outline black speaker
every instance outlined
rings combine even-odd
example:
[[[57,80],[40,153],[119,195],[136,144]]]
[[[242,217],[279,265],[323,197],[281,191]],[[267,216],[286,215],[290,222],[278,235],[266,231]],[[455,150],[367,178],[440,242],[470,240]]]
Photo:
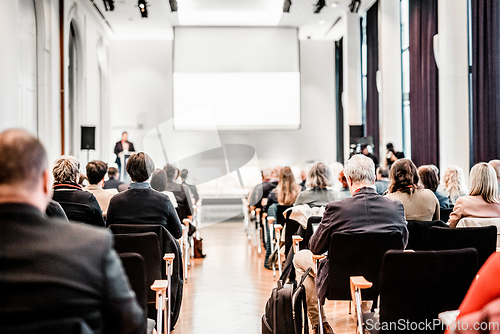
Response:
[[[95,127],[91,127],[81,126],[81,149],[84,150],[95,150]]]
[[[349,132],[350,144],[357,144],[357,142],[360,138],[364,137],[364,126],[362,125],[350,125],[349,128],[350,131]]]

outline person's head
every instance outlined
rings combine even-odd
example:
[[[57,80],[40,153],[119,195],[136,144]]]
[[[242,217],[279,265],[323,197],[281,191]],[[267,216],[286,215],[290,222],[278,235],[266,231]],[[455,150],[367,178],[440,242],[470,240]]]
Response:
[[[376,179],[379,180],[387,179],[389,176],[389,172],[388,168],[384,167],[378,167],[376,171]]]
[[[331,184],[331,173],[330,169],[328,165],[322,162],[318,162],[313,165],[310,170],[306,184],[307,188],[328,188]]]
[[[123,132],[122,135],[122,139],[120,140],[124,142],[128,141],[128,134],[127,132]]]
[[[130,175],[132,182],[143,182],[147,181],[150,177],[155,168],[154,162],[148,155],[143,152],[139,152],[131,155],[128,160],[126,167],[126,172]]]
[[[104,162],[99,160],[94,160],[90,162],[89,162],[86,167],[87,177],[89,184],[94,185],[96,185],[103,181],[107,171],[108,167],[107,163]]]
[[[363,144],[360,146],[361,152],[361,153],[365,155],[369,155],[370,153],[368,147],[368,145],[367,144]]]
[[[278,179],[279,179],[281,171],[282,171],[282,168],[280,166],[276,166],[272,169],[271,174],[271,179],[277,180]]]
[[[428,189],[434,192],[436,191],[439,185],[439,179],[435,169],[430,165],[423,165],[418,168],[418,172],[421,183],[425,189]]]
[[[491,160],[489,163],[494,169],[496,173],[497,177],[497,180],[499,184],[500,182],[500,160]]]
[[[498,193],[498,188],[497,177],[496,173],[494,169],[491,165],[487,163],[482,162],[473,166],[470,172],[470,180],[471,188],[470,186],[469,196],[481,196],[485,202],[490,203],[500,203],[500,199]]]
[[[394,147],[392,143],[387,143],[386,145],[386,149],[389,151],[394,151]]]
[[[302,169],[301,172],[301,180],[303,181],[307,179],[307,171],[304,169]]]
[[[114,167],[110,167],[108,170],[108,178],[111,179],[118,179],[119,177],[119,173],[118,169]]]
[[[150,183],[152,188],[160,192],[165,191],[167,182],[167,177],[165,171],[162,169],[155,169],[152,174],[151,181]]]
[[[358,154],[351,157],[346,163],[344,167],[344,174],[350,190],[352,194],[353,192],[359,188],[365,186],[373,186],[376,178],[375,175],[375,166],[373,160],[364,155]]]
[[[272,170],[271,168],[267,168],[262,171],[263,181],[266,182],[270,180],[272,176]]]
[[[53,173],[55,183],[78,183],[79,179],[80,171],[79,173],[80,164],[75,156],[62,156],[54,162],[54,166],[52,171]]]
[[[0,175],[0,201],[5,203],[12,202],[26,203],[37,207],[40,211],[44,212],[51,196],[51,189],[52,179],[48,164],[47,154],[43,146],[39,140],[24,130],[16,129],[11,129],[0,133]]]
[[[465,177],[463,171],[460,167],[453,165],[446,167],[443,178],[444,186],[447,195],[453,203],[461,196],[467,194],[467,187],[465,183]]]
[[[181,178],[184,182],[186,180],[188,175],[188,171],[187,169],[183,169],[181,172]]]
[[[281,168],[279,175],[279,180],[277,188],[277,198],[279,203],[283,203],[283,205],[291,205],[294,203],[299,191],[300,186],[298,186],[295,180],[292,169],[286,165],[285,167]]]
[[[348,185],[347,180],[345,176],[344,171],[342,170],[339,175],[339,181],[344,189],[348,189]]]
[[[415,165],[411,160],[405,159],[399,159],[394,162],[391,168],[389,177],[390,181],[388,188],[388,192],[391,193],[398,191],[408,193],[412,193],[414,189],[420,188],[419,183],[419,178],[418,171]]]
[[[166,174],[168,182],[169,181],[175,181],[177,172],[176,169],[176,168],[169,164],[168,164],[164,166],[164,170]]]

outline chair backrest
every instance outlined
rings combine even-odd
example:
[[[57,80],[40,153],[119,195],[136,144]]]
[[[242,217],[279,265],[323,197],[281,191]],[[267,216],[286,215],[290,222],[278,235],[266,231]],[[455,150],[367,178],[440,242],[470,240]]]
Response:
[[[447,221],[448,223],[449,217],[450,215],[453,210],[453,207],[444,209],[440,209],[440,220],[446,223]]]
[[[458,309],[474,278],[477,270],[477,253],[475,249],[469,248],[468,249],[441,251],[418,251],[414,252],[388,251],[383,258],[379,283],[380,303],[380,323],[387,323],[393,322],[397,324],[402,319],[415,323],[425,322],[426,320],[431,323],[437,319],[440,312]],[[439,325],[433,330],[425,332],[443,333],[443,329]],[[401,327],[399,331],[382,331],[386,333],[402,333]]]
[[[328,254],[329,264],[328,289],[328,299],[333,300],[351,300],[350,281],[350,276],[363,276],[373,284],[372,288],[363,291],[363,298],[367,300],[376,300],[378,293],[378,284],[380,268],[382,258],[386,251],[393,249],[399,250],[403,250],[403,244],[402,235],[396,231],[391,233],[362,233],[358,234],[336,233],[332,234],[330,242],[330,246]]]
[[[457,227],[475,227],[488,226],[493,225],[497,227],[497,247],[500,247],[500,218],[463,218],[458,222]]]
[[[131,287],[136,294],[136,298],[141,307],[147,312],[147,299],[148,287],[146,281],[146,272],[145,263],[143,258],[140,254],[136,253],[123,253],[118,255],[122,262],[125,272],[128,277]]]
[[[136,253],[141,255],[144,260],[146,272],[146,282],[147,286],[151,286],[155,280],[161,279],[161,265],[162,257],[160,253],[160,248],[157,235],[151,232],[146,233],[122,234],[114,234],[114,247],[118,254],[127,253]],[[154,291],[148,289],[147,303],[154,303],[156,299],[156,295]]]
[[[427,244],[431,227],[435,226],[442,227],[449,227],[444,222],[439,220],[435,221],[415,221],[410,220],[407,221],[408,237],[408,243],[405,249],[418,250],[427,250],[428,248]]]
[[[61,201],[59,203],[65,212],[67,217],[71,221],[87,224],[93,225],[92,218],[92,212],[89,205],[81,203],[65,202]]]
[[[291,238],[295,235],[299,234],[299,228],[302,226],[297,221],[290,219],[286,219],[284,228],[285,232],[285,254],[290,254],[288,253],[291,248],[293,244],[293,239]],[[305,234],[305,231],[303,231],[303,234]]]
[[[64,319],[52,320],[45,320],[33,323],[30,323],[28,319],[21,324],[14,326],[0,326],[0,333],[5,334],[26,334],[39,333],[62,334],[94,334],[94,332],[84,320],[79,318],[62,318]]]
[[[287,209],[291,207],[291,206],[282,205],[278,205],[276,211],[276,224],[279,224],[285,227],[286,219],[283,215],[283,212]]]
[[[309,249],[309,241],[312,236],[314,233],[314,226],[316,226],[321,222],[322,218],[321,216],[312,216],[308,218],[307,226],[304,238],[301,244],[300,248],[303,249]]]
[[[447,250],[467,248],[476,248],[478,255],[478,264],[480,268],[492,253],[496,252],[497,230],[495,226],[483,226],[485,227],[453,228],[432,227],[429,233],[429,250]]]

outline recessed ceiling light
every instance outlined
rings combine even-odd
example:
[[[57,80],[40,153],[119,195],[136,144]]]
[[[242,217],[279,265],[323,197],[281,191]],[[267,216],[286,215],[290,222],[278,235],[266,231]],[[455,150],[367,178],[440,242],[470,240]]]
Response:
[[[321,19],[317,22],[320,24],[324,24],[325,22],[325,20],[323,19]]]
[[[330,6],[334,8],[338,6],[338,3],[336,2],[332,2]]]

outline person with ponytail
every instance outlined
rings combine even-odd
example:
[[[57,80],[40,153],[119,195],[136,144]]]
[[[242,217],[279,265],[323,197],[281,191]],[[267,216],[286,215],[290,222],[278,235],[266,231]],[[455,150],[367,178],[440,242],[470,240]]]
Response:
[[[420,181],[418,171],[415,165],[411,160],[405,159],[400,159],[395,161],[390,170],[388,192],[387,197],[399,200],[403,203],[406,220],[431,221],[440,219],[440,208],[439,201],[431,190],[425,189],[420,185]]]

